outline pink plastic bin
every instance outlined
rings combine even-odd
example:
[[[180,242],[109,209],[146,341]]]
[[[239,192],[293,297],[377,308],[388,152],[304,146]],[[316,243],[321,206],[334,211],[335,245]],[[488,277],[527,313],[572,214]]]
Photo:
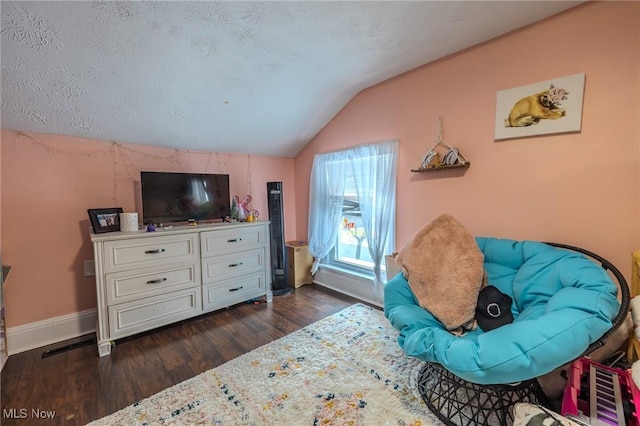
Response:
[[[572,363],[568,373],[568,380],[564,391],[561,414],[566,417],[588,424],[640,426],[640,391],[633,381],[629,371],[610,367],[597,363],[586,358],[580,358]],[[595,422],[596,418],[600,423]]]

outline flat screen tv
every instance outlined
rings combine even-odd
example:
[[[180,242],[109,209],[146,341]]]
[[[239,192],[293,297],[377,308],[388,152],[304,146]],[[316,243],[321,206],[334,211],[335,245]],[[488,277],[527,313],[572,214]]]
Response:
[[[230,214],[230,198],[229,175],[223,174],[209,174],[166,172],[153,172],[141,171],[141,180],[143,219],[144,224],[162,224],[178,222],[199,221],[212,221],[216,219],[226,219]]]

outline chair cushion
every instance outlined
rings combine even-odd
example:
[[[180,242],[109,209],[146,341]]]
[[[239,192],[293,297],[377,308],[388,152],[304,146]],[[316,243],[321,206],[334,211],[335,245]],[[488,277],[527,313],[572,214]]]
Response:
[[[512,308],[514,322],[487,332],[477,329],[459,337],[449,333],[432,314],[421,307],[403,275],[397,274],[386,284],[384,307],[386,317],[399,332],[398,343],[408,355],[430,362],[437,362],[463,379],[480,384],[504,384],[535,378],[579,357],[590,345],[610,329],[620,305],[617,299],[617,288],[606,271],[593,261],[578,253],[552,247],[541,242],[476,237],[476,241],[484,256],[484,266],[490,283],[513,299]]]

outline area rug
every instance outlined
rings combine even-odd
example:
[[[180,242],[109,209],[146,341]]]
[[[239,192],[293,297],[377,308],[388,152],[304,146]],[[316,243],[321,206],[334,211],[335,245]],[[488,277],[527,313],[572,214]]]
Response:
[[[361,304],[357,304],[295,332],[92,423],[91,426],[110,425],[187,425],[196,424],[219,425],[400,425],[404,426],[439,425],[440,421],[430,413],[417,391],[417,378],[422,362],[406,356],[396,342],[398,334],[390,325],[381,311]]]

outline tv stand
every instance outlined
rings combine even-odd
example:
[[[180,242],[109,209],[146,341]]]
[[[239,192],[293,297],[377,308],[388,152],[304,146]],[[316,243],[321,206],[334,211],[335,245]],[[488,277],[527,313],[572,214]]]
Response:
[[[109,355],[115,340],[263,296],[272,301],[270,252],[268,221],[247,223],[242,222],[179,226],[154,232],[115,232],[91,235],[95,258],[98,322],[96,332],[99,356]]]

